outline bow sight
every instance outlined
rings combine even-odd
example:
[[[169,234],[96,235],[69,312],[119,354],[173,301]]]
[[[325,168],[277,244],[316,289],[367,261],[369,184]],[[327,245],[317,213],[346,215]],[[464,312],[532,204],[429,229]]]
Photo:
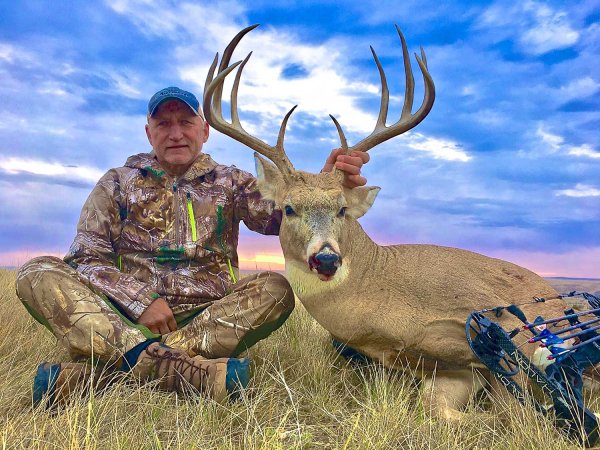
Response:
[[[600,363],[600,335],[597,331],[600,327],[600,298],[588,293],[574,291],[551,299],[534,298],[534,303],[579,296],[587,301],[589,309],[579,312],[572,309],[565,310],[563,316],[546,320],[540,316],[530,323],[518,305],[486,309],[472,312],[466,321],[466,336],[471,349],[481,362],[487,366],[498,380],[523,404],[531,405],[542,415],[554,417],[556,425],[571,437],[579,440],[587,446],[593,446],[599,439],[598,420],[595,414],[585,407],[583,397],[583,371]],[[544,404],[532,396],[526,396],[524,387],[520,385],[515,377],[520,371],[552,401],[552,405]],[[516,316],[524,325],[509,332],[488,316],[500,317],[504,310]],[[531,361],[519,348],[527,342],[540,344]],[[515,339],[522,331],[528,334],[526,341],[519,344]]]

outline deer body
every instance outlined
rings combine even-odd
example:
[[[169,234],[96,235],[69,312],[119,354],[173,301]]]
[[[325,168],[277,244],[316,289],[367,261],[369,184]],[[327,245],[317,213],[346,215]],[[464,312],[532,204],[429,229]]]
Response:
[[[323,281],[306,271],[305,266],[294,262],[286,262],[287,276],[296,294],[309,313],[338,340],[377,361],[381,361],[388,367],[406,367],[406,362],[415,368],[419,363],[426,369],[462,369],[470,367],[482,367],[465,340],[465,320],[472,311],[521,301],[526,303],[533,296],[552,297],[557,294],[544,279],[525,269],[510,263],[461,249],[431,245],[405,245],[379,246],[370,239],[357,221],[352,220],[346,230],[352,237],[352,244],[340,252],[346,256],[347,271],[338,283]],[[509,315],[505,318],[514,328],[519,323]],[[546,304],[543,313],[552,316]],[[554,313],[563,314],[560,305]]]
[[[435,369],[458,370],[482,366],[470,349],[465,338],[465,320],[473,310],[527,302],[534,297],[554,297],[557,293],[543,278],[517,265],[461,249],[419,244],[380,246],[370,239],[354,216],[361,213],[351,206],[343,217],[337,217],[341,195],[347,205],[356,190],[335,189],[336,180],[332,174],[310,174],[299,172],[296,182],[285,184],[274,168],[261,158],[257,160],[260,188],[268,198],[272,198],[280,205],[293,205],[294,214],[284,216],[280,233],[280,240],[286,263],[287,276],[296,294],[309,313],[339,341],[389,367],[419,367],[431,371]],[[307,261],[325,247],[333,248],[341,258],[341,264],[333,277],[324,279]],[[525,313],[534,317],[541,313],[560,315],[564,308],[558,301],[553,312],[551,304],[540,307],[524,307]],[[514,328],[519,322],[508,313],[501,319],[507,327]]]
[[[371,240],[357,221],[371,207],[380,188],[374,187],[345,188],[339,173],[312,174],[295,170],[284,151],[283,144],[286,124],[295,107],[283,119],[276,146],[270,146],[247,133],[241,125],[237,111],[237,92],[242,71],[250,55],[242,62],[228,65],[238,41],[254,26],[239,32],[225,50],[216,76],[217,56],[208,73],[204,94],[204,113],[210,125],[267,157],[271,162],[255,154],[258,184],[262,196],[273,201],[284,213],[280,231],[280,239],[289,280],[296,294],[309,313],[338,340],[373,359],[394,368],[417,367],[424,378],[424,389],[432,394],[423,399],[434,410],[449,418],[456,418],[460,407],[467,403],[471,395],[482,387],[489,375],[484,368],[475,374],[472,369],[482,367],[469,348],[465,336],[465,322],[470,312],[487,308],[531,301],[533,297],[554,297],[557,293],[542,278],[519,266],[465,250],[431,245],[406,245],[380,246]],[[381,76],[382,96],[379,116],[373,134],[348,148],[342,129],[333,117],[343,149],[349,154],[353,151],[367,151],[382,142],[407,131],[424,119],[433,105],[435,91],[423,50],[417,59],[425,85],[424,100],[417,112],[412,114],[414,82],[404,38],[398,29],[403,51],[406,81],[406,91],[400,120],[390,127],[385,125],[388,106],[388,89],[383,70],[373,49],[373,55]],[[239,66],[231,96],[231,124],[224,120],[220,109],[224,78]],[[523,307],[526,316],[562,314],[563,304],[558,303]],[[508,330],[520,325],[515,318],[506,312],[499,320]],[[531,353],[535,347],[531,344],[526,352]]]

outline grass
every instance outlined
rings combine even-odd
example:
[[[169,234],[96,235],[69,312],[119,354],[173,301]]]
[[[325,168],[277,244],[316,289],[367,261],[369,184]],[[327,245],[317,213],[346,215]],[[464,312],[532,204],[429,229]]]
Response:
[[[119,382],[101,395],[93,393],[77,396],[62,411],[51,413],[31,405],[31,384],[37,364],[42,361],[68,361],[67,353],[58,348],[53,336],[30,318],[14,294],[15,271],[0,271],[0,445],[4,448],[154,448],[158,449],[191,448],[288,449],[300,448],[371,449],[465,449],[498,448],[503,449],[546,448],[571,450],[580,446],[562,435],[549,422],[513,401],[496,407],[493,412],[482,402],[471,405],[466,411],[464,420],[456,425],[432,418],[420,407],[418,383],[409,375],[392,372],[375,365],[358,368],[349,365],[333,351],[326,332],[299,306],[282,328],[249,352],[255,364],[253,380],[240,401],[222,405],[199,398],[184,398],[157,391],[151,387]]]

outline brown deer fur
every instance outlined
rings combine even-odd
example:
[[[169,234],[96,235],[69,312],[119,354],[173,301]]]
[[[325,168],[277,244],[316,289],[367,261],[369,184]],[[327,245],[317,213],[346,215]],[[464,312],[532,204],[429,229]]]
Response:
[[[558,293],[542,278],[528,270],[511,263],[461,249],[431,245],[414,244],[381,246],[372,241],[357,221],[371,206],[379,188],[361,187],[350,190],[342,187],[341,182],[331,173],[312,174],[298,171],[291,183],[286,183],[276,167],[256,155],[257,174],[262,195],[273,200],[284,210],[287,205],[295,211],[294,215],[284,216],[280,232],[280,240],[285,260],[287,276],[296,294],[309,313],[336,339],[388,367],[405,369],[408,365],[426,377],[425,384],[432,394],[424,398],[429,405],[445,417],[453,418],[460,415],[456,410],[468,402],[470,395],[483,386],[482,378],[473,374],[472,369],[478,367],[486,379],[490,376],[468,347],[465,335],[465,321],[472,310],[532,301],[533,297],[553,297]],[[331,279],[324,282],[306,261],[325,245],[329,245],[341,256],[342,264]],[[528,317],[562,315],[565,306],[562,301],[557,300],[541,305],[537,304],[524,306],[523,310]],[[499,319],[508,331],[522,324],[508,312]],[[345,216],[339,218],[338,213],[343,205],[348,207]],[[531,355],[536,346],[532,344],[525,351]],[[435,383],[431,381],[435,370]]]

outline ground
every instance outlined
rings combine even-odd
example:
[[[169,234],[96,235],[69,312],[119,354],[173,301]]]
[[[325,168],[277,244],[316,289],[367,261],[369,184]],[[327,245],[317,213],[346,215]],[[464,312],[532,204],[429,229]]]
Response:
[[[468,407],[463,422],[452,424],[431,418],[423,409],[419,400],[419,386],[412,375],[389,372],[375,365],[359,367],[350,366],[333,351],[326,332],[317,325],[299,305],[286,324],[270,338],[258,344],[249,354],[255,364],[253,380],[241,401],[222,405],[196,398],[185,398],[157,391],[150,386],[120,383],[101,395],[77,396],[63,411],[49,412],[31,406],[31,384],[37,364],[42,361],[67,361],[67,355],[57,347],[52,335],[28,316],[14,294],[15,271],[0,270],[0,312],[2,333],[0,339],[0,441],[3,448],[27,447],[40,448],[234,448],[245,449],[334,448],[338,449],[447,448],[531,448],[574,449],[579,445],[567,439],[547,421],[513,401],[499,406],[493,412],[483,399]],[[599,402],[593,398],[589,406],[596,407]]]

